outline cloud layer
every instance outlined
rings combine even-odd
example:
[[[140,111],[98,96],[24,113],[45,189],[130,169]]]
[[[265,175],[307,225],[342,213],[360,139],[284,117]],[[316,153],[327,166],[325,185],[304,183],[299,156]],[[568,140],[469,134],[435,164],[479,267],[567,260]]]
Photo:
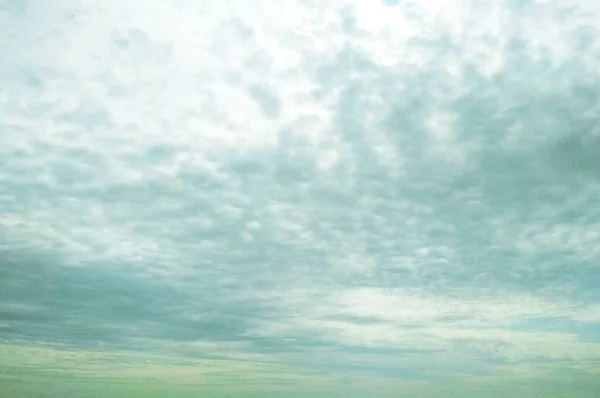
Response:
[[[592,1],[356,1],[206,2],[154,0],[145,3],[54,1],[0,2],[0,347],[6,380],[28,389],[34,379],[87,380],[112,386],[127,380],[178,384],[182,393],[284,395],[390,394],[401,391],[422,396],[503,396],[507,391],[531,396],[551,391],[583,397],[595,390],[600,368],[600,132],[598,114],[600,98],[600,10]]]

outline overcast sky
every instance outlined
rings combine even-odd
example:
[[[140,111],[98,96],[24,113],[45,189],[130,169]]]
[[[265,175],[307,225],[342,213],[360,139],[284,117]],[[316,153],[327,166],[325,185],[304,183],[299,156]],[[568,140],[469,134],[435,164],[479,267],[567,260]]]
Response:
[[[423,1],[361,0],[0,0],[0,395],[19,397],[188,397],[507,397],[597,397],[600,387],[600,6],[596,1],[470,0]]]

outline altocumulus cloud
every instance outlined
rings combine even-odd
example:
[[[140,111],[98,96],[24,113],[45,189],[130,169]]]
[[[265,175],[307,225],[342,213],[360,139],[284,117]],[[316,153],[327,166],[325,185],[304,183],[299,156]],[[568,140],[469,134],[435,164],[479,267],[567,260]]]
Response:
[[[31,396],[87,394],[86,386],[105,396],[155,394],[219,396],[448,396],[595,396],[600,390],[600,147],[600,8],[594,1],[472,0],[422,1],[282,0],[231,1],[149,0],[145,2],[0,0],[0,367],[4,392]]]

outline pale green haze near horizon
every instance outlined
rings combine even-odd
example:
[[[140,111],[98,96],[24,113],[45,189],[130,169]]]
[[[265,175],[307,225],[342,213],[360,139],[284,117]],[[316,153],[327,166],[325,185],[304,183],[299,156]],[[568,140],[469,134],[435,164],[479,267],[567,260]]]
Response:
[[[591,0],[382,0],[0,0],[0,397],[34,398],[51,397],[251,397],[600,398],[600,2]]]

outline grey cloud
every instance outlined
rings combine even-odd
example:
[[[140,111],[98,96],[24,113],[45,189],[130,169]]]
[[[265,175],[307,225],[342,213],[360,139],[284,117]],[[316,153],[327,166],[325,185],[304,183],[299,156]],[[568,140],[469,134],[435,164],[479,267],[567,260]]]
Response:
[[[169,339],[177,341],[184,341],[205,339],[230,340],[242,339],[247,329],[247,319],[255,320],[268,314],[259,302],[242,301],[230,299],[228,290],[206,282],[199,284],[200,279],[179,289],[163,284],[158,280],[142,279],[124,265],[89,264],[84,268],[72,268],[61,265],[60,259],[41,253],[26,256],[16,253],[7,253],[1,269],[0,301],[7,302],[25,303],[34,310],[8,308],[0,312],[0,321],[7,324],[9,330],[0,330],[5,336],[26,338],[33,341],[56,342],[76,347],[101,344],[106,347],[136,348],[136,339]]]
[[[270,90],[263,86],[258,84],[253,84],[248,87],[249,92],[252,97],[260,106],[265,115],[270,118],[275,118],[279,117],[281,110],[282,105],[280,101]]]
[[[593,130],[597,100],[592,90],[582,91],[582,87],[595,87],[599,83],[597,74],[587,69],[587,54],[582,51],[556,69],[549,68],[547,60],[535,58],[513,45],[504,48],[502,55],[510,66],[495,77],[487,78],[476,69],[465,64],[463,78],[458,85],[446,71],[443,60],[448,56],[459,57],[469,49],[448,49],[449,42],[442,37],[434,42],[415,43],[413,49],[431,56],[431,63],[418,69],[404,68],[404,72],[370,66],[380,78],[372,80],[363,68],[369,61],[350,61],[360,59],[360,54],[343,50],[333,62],[320,66],[320,71],[333,70],[339,80],[348,69],[362,73],[359,79],[342,84],[341,95],[335,110],[338,119],[337,130],[342,137],[356,146],[353,153],[362,155],[354,160],[360,164],[354,192],[368,192],[371,198],[384,193],[371,190],[374,177],[381,176],[389,181],[381,187],[390,192],[397,186],[402,186],[401,197],[412,197],[434,211],[419,223],[424,229],[428,224],[427,243],[433,243],[436,229],[448,231],[439,242],[462,248],[461,254],[445,266],[430,265],[418,279],[422,283],[474,284],[492,283],[522,289],[540,289],[562,281],[565,275],[577,275],[570,280],[586,290],[592,286],[586,282],[597,277],[592,265],[576,265],[576,274],[569,272],[576,257],[560,257],[560,247],[552,256],[540,254],[528,261],[519,254],[493,248],[494,227],[489,221],[498,218],[509,209],[531,214],[532,207],[550,199],[557,204],[556,188],[564,188],[561,195],[586,195],[592,204],[591,190],[585,187],[586,181],[596,184]],[[431,141],[426,123],[432,111],[450,112],[458,122],[454,129],[458,136],[450,145],[466,149],[466,170],[457,170],[430,155]],[[375,109],[394,151],[408,168],[409,180],[390,180],[389,170],[377,167],[376,155],[367,156],[377,124],[366,124],[364,117],[372,108],[362,98],[379,97],[387,107]],[[589,31],[578,33],[570,31],[563,44],[576,47],[597,42],[598,38]],[[521,124],[520,137],[512,147],[500,146],[510,129]],[[386,223],[400,225],[405,214],[386,213]],[[449,100],[444,100],[443,92],[454,87],[469,87]],[[332,75],[321,80],[326,91],[335,80]],[[409,235],[399,234],[395,246],[400,248]],[[484,275],[484,280],[463,277],[474,274]],[[579,214],[590,214],[589,208],[579,208]],[[467,206],[465,197],[474,198]],[[453,270],[463,270],[452,277]],[[559,79],[564,85],[552,84]],[[584,150],[583,141],[590,142]],[[499,51],[491,46],[489,52]],[[588,219],[589,226],[596,219]]]

